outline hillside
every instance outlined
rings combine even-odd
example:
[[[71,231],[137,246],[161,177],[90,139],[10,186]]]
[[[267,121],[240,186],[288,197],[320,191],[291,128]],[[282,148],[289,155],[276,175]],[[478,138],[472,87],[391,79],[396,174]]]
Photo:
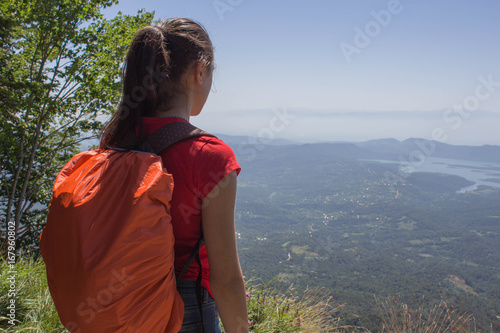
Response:
[[[350,324],[364,326],[375,332],[381,321],[374,311],[375,299],[398,294],[404,301],[416,306],[421,296],[433,303],[445,300],[461,309],[474,313],[479,328],[499,330],[498,287],[500,283],[500,187],[479,185],[475,190],[457,193],[475,182],[457,175],[433,172],[402,173],[398,156],[407,156],[417,148],[414,141],[378,140],[360,143],[330,143],[268,146],[232,145],[243,169],[239,177],[236,218],[240,256],[245,275],[272,282],[274,287],[285,288],[292,283],[301,288],[322,286],[331,290],[335,299],[346,304],[340,315],[351,316]],[[499,146],[454,146],[436,143],[434,154],[424,155],[426,159],[452,157],[460,160],[446,160],[451,171],[469,172],[499,180]],[[393,159],[393,163],[379,163],[379,159]],[[475,165],[466,166],[465,158]],[[256,153],[247,155],[252,147]],[[431,162],[437,167],[443,162]]]

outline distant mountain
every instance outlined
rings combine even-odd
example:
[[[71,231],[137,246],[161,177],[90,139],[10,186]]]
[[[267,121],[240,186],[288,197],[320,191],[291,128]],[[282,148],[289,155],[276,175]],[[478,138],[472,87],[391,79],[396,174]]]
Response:
[[[393,159],[397,159],[399,155],[405,155],[407,156],[413,152],[416,154],[422,154],[425,156],[430,156],[444,158],[474,161],[496,163],[500,163],[500,146],[489,145],[475,146],[452,145],[430,140],[414,138],[410,138],[401,142],[395,139],[384,139],[374,140],[358,143],[356,145],[372,152],[380,153],[387,157],[392,155]]]
[[[256,137],[216,135],[231,146],[237,155],[246,158],[245,154],[253,150],[255,154],[266,147],[275,146],[276,149],[272,149],[273,159],[283,154],[287,155],[296,153],[304,159],[314,156],[317,160],[319,151],[326,157],[335,157],[341,159],[381,159],[398,161],[402,158],[407,160],[410,155],[428,157],[433,157],[493,163],[500,163],[500,146],[494,145],[472,146],[446,144],[441,142],[416,138],[411,138],[401,141],[391,138],[378,139],[361,142],[342,142],[310,143],[304,144],[282,139],[275,139],[268,142]]]
[[[500,111],[492,112],[477,110],[465,121],[460,131],[452,130],[461,124],[459,114],[449,115],[449,109],[429,111],[381,111],[313,110],[286,108],[281,108],[274,110],[236,110],[225,112],[213,112],[193,118],[193,122],[196,126],[214,133],[225,133],[230,130],[229,134],[257,136],[258,133],[267,133],[271,130],[281,137],[303,143],[334,141],[352,142],[369,140],[375,138],[395,138],[401,141],[408,137],[415,138],[430,138],[429,131],[440,127],[448,138],[446,143],[458,145],[476,145],[487,144],[500,145],[500,132],[496,129],[495,124],[500,124]],[[277,116],[285,121],[271,124],[271,120]],[[279,129],[278,133],[272,129]]]
[[[500,146],[494,145],[472,146],[452,145],[436,141],[416,138],[411,138],[401,141],[391,138],[378,139],[361,142],[337,142],[304,144],[285,139],[277,139],[269,140],[265,138],[246,136],[237,136],[221,134],[214,134],[219,138],[231,146],[237,155],[245,157],[245,153],[253,152],[257,153],[267,147],[277,147],[271,152],[277,157],[283,154],[288,155],[293,152],[306,159],[313,156],[317,158],[317,152],[321,152],[328,158],[335,157],[339,159],[382,159],[399,161],[401,156],[406,159],[411,154],[453,159],[474,161],[479,162],[500,163]],[[98,139],[84,141],[81,146],[81,151],[86,150],[93,145],[98,145]]]

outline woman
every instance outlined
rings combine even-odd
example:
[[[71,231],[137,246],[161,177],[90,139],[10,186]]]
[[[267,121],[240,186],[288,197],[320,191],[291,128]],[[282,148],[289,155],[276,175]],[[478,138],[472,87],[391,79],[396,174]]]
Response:
[[[175,271],[179,274],[201,235],[205,241],[199,252],[199,260],[192,262],[178,285],[178,289],[185,303],[185,314],[181,332],[202,332],[220,332],[217,313],[219,313],[226,332],[248,332],[246,300],[244,284],[237,253],[234,223],[234,209],[236,190],[236,178],[240,168],[231,149],[223,141],[211,136],[202,136],[180,142],[160,152],[165,167],[173,176],[175,185],[172,200],[171,214],[175,238]],[[100,148],[120,147],[137,134],[141,139],[172,122],[189,122],[189,118],[200,113],[210,92],[214,67],[214,55],[212,43],[203,27],[197,23],[185,18],[167,19],[159,25],[145,27],[137,33],[128,52],[123,80],[123,98],[118,111],[103,129]],[[203,305],[200,312],[196,290],[196,281],[200,274],[200,263]]]

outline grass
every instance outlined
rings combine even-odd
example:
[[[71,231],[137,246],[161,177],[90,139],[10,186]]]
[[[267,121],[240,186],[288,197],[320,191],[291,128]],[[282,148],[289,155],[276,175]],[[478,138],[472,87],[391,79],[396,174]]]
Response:
[[[354,332],[356,328],[341,325],[341,320],[337,314],[342,305],[335,305],[328,293],[324,288],[309,289],[300,292],[294,289],[292,284],[285,292],[278,291],[265,285],[259,285],[250,280],[247,284],[247,300],[249,312],[249,325],[251,332],[259,333],[304,332],[316,333],[329,332],[345,332],[348,330]]]
[[[53,303],[47,284],[44,264],[41,258],[35,260],[21,256],[16,262],[14,270],[15,274],[10,274],[8,262],[3,258],[0,263],[0,287],[1,291],[0,296],[0,332],[63,332],[65,330],[60,321]],[[16,299],[16,307],[15,316],[17,321],[14,326],[9,323],[10,318],[6,317],[7,311],[7,307],[11,299]],[[8,278],[15,275],[15,285],[16,293],[15,297],[9,297],[10,283]]]
[[[463,314],[450,308],[444,301],[430,307],[419,306],[416,310],[410,308],[403,302],[397,298],[391,296],[384,302],[377,302],[378,308],[382,315],[382,320],[383,324],[381,332],[394,333],[453,333],[457,332],[472,333],[476,332],[474,318],[470,315]]]
[[[320,288],[301,291],[294,289],[293,285],[283,292],[250,280],[247,284],[247,298],[249,314],[249,328],[252,333],[280,333],[303,332],[309,333],[346,332],[370,332],[364,328],[343,325],[338,313],[342,305],[336,305],[325,288]],[[14,269],[10,268],[5,256],[0,256],[0,332],[68,332],[61,324],[48,289],[43,260],[39,258],[35,260],[30,256],[21,256],[15,264]],[[421,306],[414,311],[396,297],[389,297],[385,302],[377,302],[383,325],[378,332],[393,333],[449,333],[453,332],[476,333],[474,326],[474,318],[451,309],[443,302],[431,307]],[[7,307],[12,298],[9,294],[11,284],[9,278],[15,275],[16,325],[9,324],[8,311]],[[15,274],[9,273],[14,270]]]

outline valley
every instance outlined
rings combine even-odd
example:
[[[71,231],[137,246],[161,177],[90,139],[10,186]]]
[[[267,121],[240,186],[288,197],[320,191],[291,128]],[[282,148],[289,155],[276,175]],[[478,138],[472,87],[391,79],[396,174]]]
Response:
[[[409,304],[431,305],[443,299],[460,310],[474,313],[478,327],[498,329],[498,288],[500,281],[500,188],[482,185],[464,193],[458,192],[475,183],[457,175],[434,172],[401,173],[399,163],[382,163],[368,159],[387,158],[387,153],[374,154],[373,145],[371,150],[351,149],[350,144],[322,144],[265,146],[252,160],[240,162],[243,169],[238,179],[239,184],[237,197],[236,220],[240,258],[245,275],[284,289],[293,284],[297,287],[327,287],[339,304],[345,304],[341,311],[348,324],[361,325],[373,329],[381,323],[376,311],[375,298],[382,300],[389,295],[398,296]],[[496,163],[489,154],[483,163]],[[238,146],[233,144],[233,149],[238,156]],[[498,179],[495,173],[490,178]]]

